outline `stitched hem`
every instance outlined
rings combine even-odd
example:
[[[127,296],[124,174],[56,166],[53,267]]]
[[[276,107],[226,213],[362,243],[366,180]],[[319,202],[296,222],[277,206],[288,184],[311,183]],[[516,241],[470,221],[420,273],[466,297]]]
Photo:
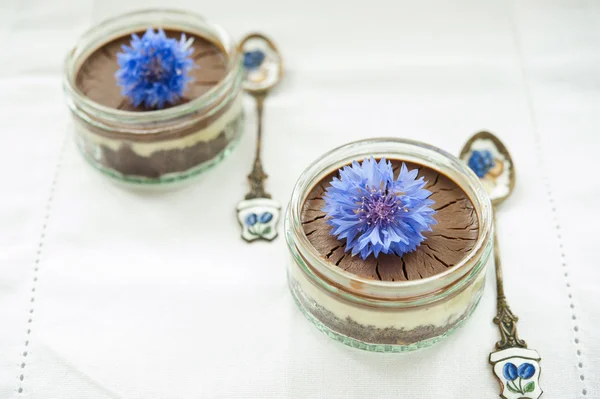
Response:
[[[52,209],[52,205],[63,158],[65,153],[68,134],[66,134],[60,147],[53,175],[51,182],[49,194],[46,203],[42,225],[34,260],[33,276],[31,286],[26,335],[24,342],[24,349],[21,355],[21,362],[19,366],[19,381],[17,391],[20,395],[24,392],[25,370],[27,363],[27,359],[34,316],[36,296],[36,290],[38,283],[38,274],[44,248],[45,240]]]
[[[568,300],[569,306],[571,310],[573,341],[576,351],[576,356],[577,368],[579,372],[579,378],[582,384],[581,394],[584,398],[588,393],[585,381],[584,366],[582,359],[582,353],[579,336],[580,328],[576,314],[569,274],[567,258],[565,254],[564,245],[553,192],[549,176],[545,173],[541,173],[541,180],[546,191],[552,222],[556,232],[556,238],[560,251],[560,259]],[[529,84],[529,78],[526,67],[524,53],[514,9],[514,2],[510,2],[512,30],[514,42],[518,55],[520,68],[522,73],[523,89],[527,104],[533,129],[535,147],[538,163],[541,171],[546,171],[540,134],[537,121],[532,93]]]

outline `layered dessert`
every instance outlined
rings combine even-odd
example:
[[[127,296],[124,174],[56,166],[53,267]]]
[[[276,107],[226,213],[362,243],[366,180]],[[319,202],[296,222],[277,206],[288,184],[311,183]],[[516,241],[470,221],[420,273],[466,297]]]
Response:
[[[411,298],[410,287],[421,282],[426,285],[437,276],[448,276],[473,252],[480,235],[479,212],[463,188],[444,173],[424,165],[390,158],[396,179],[403,162],[409,170],[418,170],[418,180],[422,177],[425,182],[424,188],[430,192],[435,223],[430,226],[431,231],[423,231],[424,240],[412,251],[399,256],[395,253],[370,254],[364,259],[348,250],[346,241],[334,235],[329,215],[325,212],[326,205],[325,196],[335,178],[341,177],[338,169],[326,175],[309,189],[304,197],[300,212],[301,230],[320,259],[333,273],[340,272],[351,280],[347,288],[333,283],[333,289],[322,289],[322,281],[328,280],[307,262],[308,273],[301,267],[292,267],[289,275],[292,292],[307,316],[318,326],[343,342],[366,349],[400,351],[412,349],[430,344],[453,331],[474,309],[482,293],[485,261],[471,271],[470,277],[458,280],[446,287],[435,288],[429,293],[422,291]],[[376,298],[366,287],[369,281],[385,283],[388,292],[397,293],[398,300]],[[322,280],[318,281],[312,275],[313,271]],[[351,295],[339,295],[340,291],[346,291]],[[364,288],[365,294],[361,297],[360,290]]]
[[[164,28],[165,37],[175,40],[185,51],[190,50],[188,57],[194,64],[185,74],[186,83],[174,101],[149,107],[148,103],[135,104],[134,98],[125,94],[124,86],[118,82],[118,74],[124,66],[119,64],[119,55],[133,45],[133,33],[144,40],[145,28],[138,28],[117,36],[107,31],[104,44],[98,37],[102,34],[101,26],[87,34],[91,37],[89,48],[73,50],[72,70],[68,86],[74,93],[70,104],[75,116],[78,143],[86,158],[105,172],[133,181],[167,181],[171,178],[188,175],[218,160],[238,137],[244,127],[241,97],[241,63],[231,61],[231,57],[239,57],[229,42],[225,48],[220,41],[220,32],[204,36],[196,31]],[[162,18],[192,20],[200,26],[207,25],[197,30],[211,32],[212,26],[192,15],[183,15],[169,11],[147,11],[138,14],[152,18],[160,13]],[[116,26],[126,24],[128,18],[139,18],[134,13],[110,22]],[[150,71],[156,65],[158,79],[161,73],[161,64],[155,60],[149,61]],[[166,55],[162,62],[171,61]],[[176,69],[174,76],[180,74]]]

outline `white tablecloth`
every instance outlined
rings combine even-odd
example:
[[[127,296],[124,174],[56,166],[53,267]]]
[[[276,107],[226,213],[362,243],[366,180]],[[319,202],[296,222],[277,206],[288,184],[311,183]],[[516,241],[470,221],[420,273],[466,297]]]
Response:
[[[494,327],[495,297],[491,272],[484,298],[470,321],[451,338],[427,350],[401,355],[374,354],[350,349],[327,338],[308,323],[294,305],[284,280],[287,252],[284,240],[248,245],[240,240],[234,208],[247,190],[246,178],[253,152],[254,118],[250,117],[243,141],[233,155],[190,188],[152,195],[135,193],[116,186],[85,164],[72,143],[72,127],[61,89],[61,66],[66,51],[85,29],[105,18],[137,7],[164,6],[192,9],[220,23],[236,37],[255,29],[273,36],[283,52],[289,73],[279,92],[267,101],[264,164],[270,175],[268,190],[286,205],[296,178],[310,161],[332,147],[364,137],[395,136],[419,139],[457,153],[470,134],[485,128],[498,134],[512,151],[519,178],[514,196],[501,208],[499,229],[507,294],[520,319],[519,332],[543,357],[542,383],[546,399],[600,398],[600,307],[598,297],[600,270],[596,256],[598,223],[600,118],[600,2],[589,0],[574,1],[374,0],[367,2],[284,1],[100,0],[3,0],[0,5],[0,112],[2,188],[0,198],[0,398],[56,399],[321,398],[495,398],[500,392],[486,359],[499,335]]]

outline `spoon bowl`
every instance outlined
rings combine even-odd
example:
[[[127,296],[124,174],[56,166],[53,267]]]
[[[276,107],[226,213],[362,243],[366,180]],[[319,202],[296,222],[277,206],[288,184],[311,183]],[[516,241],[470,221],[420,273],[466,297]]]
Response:
[[[489,195],[493,205],[497,206],[504,202],[513,192],[516,180],[514,164],[512,160],[511,156],[506,147],[496,136],[489,132],[483,131],[471,137],[464,146],[460,154],[460,158],[470,166],[474,163],[477,164],[477,158],[490,154],[492,162],[479,169],[475,166],[475,171]]]
[[[238,48],[244,56],[244,68],[246,72],[243,84],[243,89],[252,94],[264,93],[270,90],[280,82],[284,74],[283,61],[279,51],[275,44],[267,37],[259,33],[251,33],[244,38],[239,44]]]

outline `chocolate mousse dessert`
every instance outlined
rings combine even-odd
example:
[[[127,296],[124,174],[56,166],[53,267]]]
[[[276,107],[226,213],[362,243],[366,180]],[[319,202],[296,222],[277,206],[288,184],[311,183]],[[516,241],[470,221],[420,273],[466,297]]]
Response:
[[[161,120],[121,125],[113,123],[107,127],[105,121],[98,121],[92,116],[79,122],[78,132],[81,136],[79,144],[87,158],[103,170],[134,181],[139,177],[141,181],[164,180],[165,176],[177,176],[189,174],[210,161],[219,157],[238,136],[242,129],[243,117],[239,85],[223,91],[197,108],[172,116],[166,121]],[[186,76],[181,96],[175,96],[176,101],[167,101],[161,106],[149,106],[148,101],[135,104],[134,99],[125,95],[123,85],[118,85],[118,71],[124,66],[119,64],[118,54],[123,53],[128,46],[133,46],[132,34],[126,34],[101,45],[91,52],[81,63],[75,75],[74,84],[78,91],[94,103],[121,112],[146,114],[179,107],[203,96],[225,79],[230,71],[228,54],[221,46],[197,34],[175,30],[164,30],[167,38],[176,40],[184,51],[191,50],[188,58],[193,62]],[[144,31],[131,32],[144,40]],[[160,63],[157,63],[158,74],[162,73]],[[187,39],[182,40],[182,33]]]
[[[469,197],[454,181],[434,170],[417,164],[406,163],[409,170],[419,169],[418,177],[423,177],[427,183],[424,188],[432,193],[429,198],[436,202],[432,207],[436,212],[434,218],[438,223],[431,226],[432,231],[424,232],[425,240],[416,250],[399,257],[394,254],[381,254],[376,258],[372,255],[364,260],[359,256],[351,256],[345,249],[345,243],[331,234],[332,227],[327,222],[327,216],[323,209],[325,203],[323,195],[330,184],[337,171],[321,180],[312,190],[304,204],[302,218],[304,232],[313,246],[328,262],[346,271],[365,278],[386,281],[402,281],[422,279],[445,271],[459,262],[471,251],[478,237],[478,225],[477,214]],[[402,161],[398,160],[391,160],[397,178]]]
[[[122,95],[121,87],[116,84],[116,74],[119,67],[117,60],[117,54],[123,51],[122,46],[128,46],[131,41],[131,33],[111,41],[101,46],[90,55],[83,63],[77,72],[76,83],[79,90],[91,100],[108,107],[126,111],[141,112],[150,112],[156,109],[147,108],[142,105],[135,107],[130,99]],[[195,67],[189,71],[192,79],[183,98],[178,104],[165,106],[166,108],[185,103],[201,96],[218,83],[226,76],[228,59],[224,51],[219,47],[205,38],[181,31],[165,30],[167,37],[179,40],[182,34],[193,41],[191,46],[193,50],[191,57],[194,61]],[[142,38],[145,32],[134,32]]]
[[[426,184],[422,187],[432,193],[427,198],[434,201],[430,206],[435,212],[432,217],[438,223],[430,225],[431,231],[423,231],[424,240],[412,251],[399,256],[394,253],[379,253],[377,257],[372,253],[365,258],[346,250],[346,240],[337,238],[332,232],[332,226],[327,222],[331,218],[323,209],[326,205],[327,190],[331,188],[334,177],[339,177],[339,170],[331,173],[316,183],[304,201],[301,216],[303,230],[311,245],[332,268],[338,268],[365,279],[399,283],[398,290],[402,290],[402,282],[425,279],[447,271],[464,259],[474,247],[479,235],[478,214],[471,200],[458,184],[444,174],[423,165],[406,162],[408,170],[418,170],[418,180],[422,177]],[[310,313],[316,323],[321,323],[328,329],[359,342],[358,347],[379,351],[382,347],[368,345],[390,345],[399,350],[412,349],[435,342],[453,331],[474,309],[481,294],[484,281],[484,273],[479,273],[471,285],[435,305],[411,306],[396,314],[390,311],[351,304],[341,299],[321,294],[312,287],[301,273],[297,273],[290,283],[300,305]],[[404,161],[397,159],[390,159],[396,180]]]

